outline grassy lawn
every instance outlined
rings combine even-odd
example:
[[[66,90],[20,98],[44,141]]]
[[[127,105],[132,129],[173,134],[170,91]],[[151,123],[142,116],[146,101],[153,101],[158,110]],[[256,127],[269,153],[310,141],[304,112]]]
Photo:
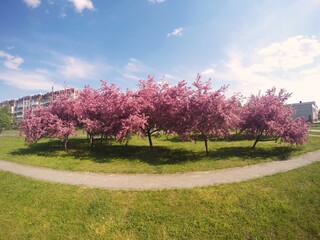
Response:
[[[310,128],[313,129],[315,129],[320,130],[320,123],[313,123],[315,124],[310,124]]]
[[[320,132],[316,132],[311,130],[312,131],[307,132],[310,134],[315,135],[320,135]]]
[[[210,151],[210,155],[206,156],[204,150],[204,145],[202,141],[196,143],[190,142],[181,142],[179,138],[175,137],[162,137],[154,139],[154,151],[149,150],[147,139],[133,138],[127,147],[116,143],[101,143],[97,140],[94,151],[91,151],[88,141],[82,136],[75,137],[70,140],[70,149],[68,152],[62,151],[61,143],[56,140],[43,140],[31,147],[24,146],[24,139],[13,132],[10,136],[0,136],[0,159],[12,161],[20,163],[66,170],[102,172],[111,173],[169,173],[227,168],[241,166],[287,158],[296,155],[315,150],[320,148],[320,138],[310,138],[309,142],[303,147],[291,147],[286,144],[279,144],[272,142],[259,142],[255,150],[251,150],[252,141],[244,140],[232,140],[226,141],[218,140],[209,142]]]
[[[315,150],[320,148],[320,138],[310,138],[309,142],[303,147],[291,147],[286,144],[279,144],[272,142],[259,142],[255,150],[250,150],[253,142],[248,140],[237,140],[235,139],[227,141],[218,140],[209,142],[210,155],[206,156],[204,150],[204,143],[200,141],[196,143],[190,142],[181,142],[179,138],[175,137],[162,137],[154,139],[154,151],[149,150],[147,139],[133,138],[127,147],[114,142],[110,143],[101,143],[97,140],[94,151],[91,151],[88,141],[82,136],[75,137],[70,140],[70,148],[68,152],[63,151],[60,142],[56,140],[43,140],[31,147],[25,146],[23,137],[19,137],[17,133],[11,132],[9,136],[7,135],[0,137],[0,159],[12,161],[20,163],[66,170],[102,172],[111,173],[169,173],[227,168],[241,166],[287,158],[296,155]]]
[[[320,162],[305,167],[285,173],[240,183],[186,190],[138,191],[110,191],[47,183],[30,179],[0,171],[0,239],[145,239],[316,239],[320,239]]]

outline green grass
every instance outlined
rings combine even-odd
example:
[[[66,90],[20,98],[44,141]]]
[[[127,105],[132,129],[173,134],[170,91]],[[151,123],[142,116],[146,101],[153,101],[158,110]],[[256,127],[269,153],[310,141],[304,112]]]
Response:
[[[310,124],[310,128],[313,129],[315,129],[320,130],[320,123],[312,123],[314,124]]]
[[[2,132],[1,131],[0,136],[19,136],[20,135],[20,131],[16,130],[6,130]]]
[[[310,130],[308,133],[314,135],[320,135],[320,132],[318,132]],[[320,130],[320,129],[319,128],[319,130]]]
[[[178,137],[162,137],[154,139],[154,151],[150,151],[147,139],[142,139],[134,137],[127,147],[113,142],[105,143],[96,142],[94,151],[91,151],[87,140],[81,136],[70,139],[70,150],[67,152],[63,151],[60,142],[56,140],[44,140],[39,142],[33,146],[29,147],[24,144],[24,139],[13,133],[12,136],[0,136],[0,159],[26,164],[67,170],[100,172],[111,173],[171,173],[191,171],[203,171],[242,166],[287,158],[307,152],[315,150],[320,148],[320,138],[315,138],[311,137],[308,143],[303,147],[291,147],[286,144],[279,144],[272,142],[259,142],[255,150],[251,150],[253,141],[234,139],[227,141],[218,140],[209,142],[210,155],[206,156],[204,150],[204,143],[200,141],[196,143],[190,142],[181,142]]]
[[[320,239],[320,162],[292,171],[241,183],[184,190],[140,191],[111,191],[47,183],[30,179],[0,171],[0,238],[8,240],[25,239],[291,239]]]
[[[316,135],[320,135],[320,132],[315,132],[311,130],[315,130],[319,131],[320,129],[320,123],[312,123],[314,124],[310,124],[310,127],[309,134]]]

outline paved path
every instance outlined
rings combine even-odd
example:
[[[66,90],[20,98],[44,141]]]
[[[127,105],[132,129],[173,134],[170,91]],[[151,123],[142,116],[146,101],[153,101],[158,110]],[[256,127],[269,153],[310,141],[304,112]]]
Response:
[[[139,190],[154,189],[172,189],[188,188],[237,182],[259,177],[271,175],[276,173],[288,171],[315,162],[320,161],[320,150],[308,153],[298,157],[293,158],[289,160],[277,161],[241,167],[203,172],[193,172],[177,174],[138,174],[134,175],[120,174],[106,174],[83,172],[76,172],[56,170],[45,168],[29,166],[0,160],[0,170],[6,171],[32,178],[51,182],[99,188],[114,189],[135,189]]]

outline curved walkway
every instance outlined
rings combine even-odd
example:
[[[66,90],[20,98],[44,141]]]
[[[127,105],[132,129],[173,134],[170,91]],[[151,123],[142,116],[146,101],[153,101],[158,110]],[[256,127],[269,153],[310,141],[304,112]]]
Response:
[[[0,160],[0,170],[6,171],[32,178],[51,182],[99,188],[112,189],[134,189],[138,190],[165,189],[171,189],[190,188],[202,186],[216,185],[226,183],[232,183],[270,175],[291,170],[315,162],[320,161],[320,150],[308,153],[288,160],[278,161],[241,167],[203,172],[194,172],[175,174],[139,174],[135,175],[123,174],[105,174],[86,172],[75,172],[49,169],[45,168],[29,166]]]

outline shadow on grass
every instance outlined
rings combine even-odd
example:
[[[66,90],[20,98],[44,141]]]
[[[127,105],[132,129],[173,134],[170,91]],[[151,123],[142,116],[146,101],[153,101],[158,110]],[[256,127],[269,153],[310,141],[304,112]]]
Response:
[[[279,160],[288,159],[298,149],[285,146],[270,148],[257,148],[252,150],[251,147],[224,147],[211,151],[207,157],[204,152],[196,152],[185,149],[173,149],[161,146],[155,146],[151,152],[149,146],[123,145],[112,145],[106,142],[100,143],[97,142],[92,152],[87,139],[70,139],[69,149],[67,152],[63,151],[61,142],[54,140],[46,142],[40,142],[27,148],[17,149],[9,153],[12,155],[18,155],[23,156],[30,155],[34,155],[42,157],[69,158],[73,158],[79,160],[89,160],[98,163],[107,163],[116,160],[121,160],[138,161],[153,165],[177,164],[187,162],[194,162],[205,159],[214,161],[219,160],[225,160],[236,157],[237,159],[250,160],[254,159],[261,160],[268,159]]]
[[[254,140],[254,137],[252,137],[242,134],[231,134],[231,135],[224,137],[226,138],[210,137],[209,140],[212,141],[220,141],[218,142],[225,141],[232,141],[249,140]],[[163,139],[161,140],[163,141],[174,142],[183,142],[181,138],[182,137],[176,136],[170,136]],[[191,139],[194,139],[198,141],[204,141],[204,140],[203,136],[200,135],[195,137],[191,137]],[[265,138],[266,141],[269,138]]]
[[[200,160],[205,154],[201,154],[184,149],[172,149],[165,147],[155,146],[151,152],[149,146],[121,145],[112,145],[105,142],[101,143],[97,142],[93,150],[91,149],[87,139],[71,139],[69,146],[69,150],[66,152],[62,150],[61,142],[57,141],[40,142],[27,148],[23,148],[14,150],[9,154],[16,155],[33,155],[45,157],[73,158],[80,160],[90,160],[99,163],[106,163],[111,162],[116,159],[119,160],[139,161],[147,163],[151,165],[178,164],[183,162]]]
[[[244,160],[255,159],[263,160],[266,159],[281,160],[285,160],[289,158],[293,155],[294,152],[299,151],[299,150],[300,149],[287,146],[279,146],[271,148],[265,148],[255,147],[257,148],[253,149],[250,147],[236,147],[232,146],[234,147],[223,147],[213,151],[209,154],[210,158],[217,160],[221,160],[230,158],[237,157]]]

